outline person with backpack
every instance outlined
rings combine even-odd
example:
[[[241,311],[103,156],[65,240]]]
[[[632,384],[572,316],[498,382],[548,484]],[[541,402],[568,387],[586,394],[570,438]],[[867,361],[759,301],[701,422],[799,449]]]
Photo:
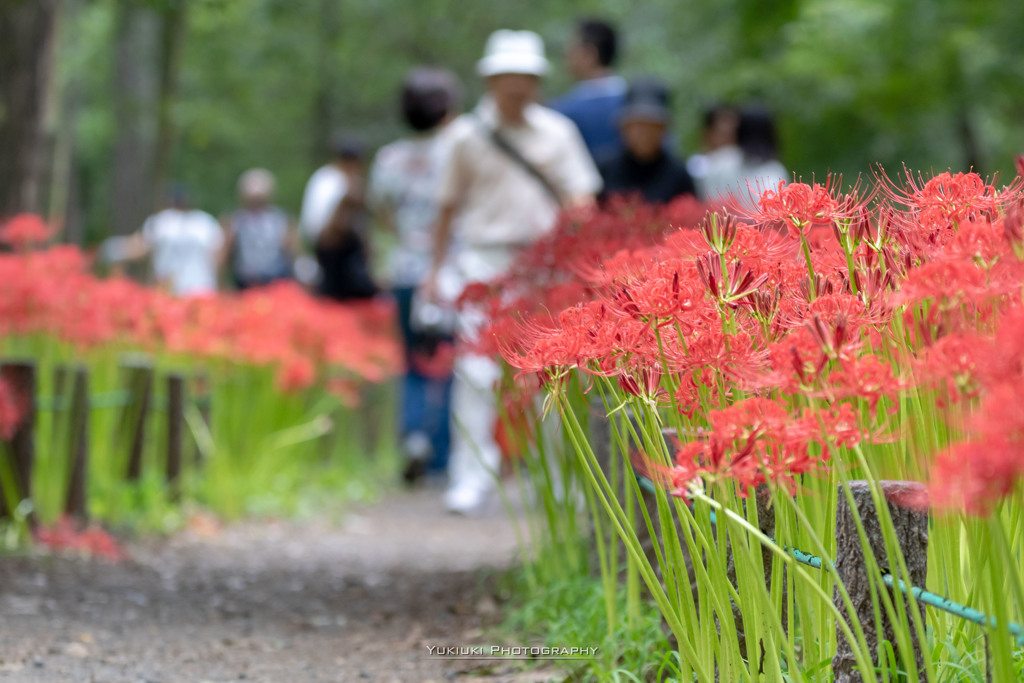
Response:
[[[445,129],[457,112],[462,89],[454,74],[439,68],[419,67],[410,71],[401,87],[400,106],[403,119],[413,133],[379,149],[371,167],[367,200],[377,222],[395,240],[388,256],[388,278],[398,307],[399,323],[406,349],[406,373],[403,382],[400,429],[402,449],[406,459],[403,477],[410,486],[424,476],[443,476],[447,466],[450,441],[450,416],[452,331],[441,324],[444,316],[434,316],[437,320],[426,320],[423,314],[430,311],[415,296],[415,292],[430,270],[433,242],[439,209],[439,188],[448,159],[449,147]]]
[[[265,285],[277,280],[290,278],[291,265],[293,234],[288,216],[283,210],[272,204],[276,181],[272,173],[263,168],[254,168],[243,173],[238,182],[240,208],[228,216],[225,224],[235,283],[239,291]]]
[[[473,112],[461,116],[450,125],[451,151],[440,188],[440,211],[431,267],[420,294],[427,299],[441,297],[442,268],[448,260],[454,231],[459,243],[453,267],[461,282],[490,282],[503,275],[526,247],[552,230],[561,209],[591,206],[602,182],[578,130],[569,118],[536,103],[540,80],[549,68],[540,36],[530,31],[498,30],[490,36],[476,70],[486,83],[487,92]],[[482,510],[493,488],[501,456],[495,437],[498,401],[493,388],[502,371],[490,357],[471,351],[487,318],[481,309],[461,310],[457,330],[464,349],[456,358],[452,403],[453,441],[449,467],[450,484],[444,499],[449,511],[470,515]]]
[[[365,147],[354,138],[337,138],[332,145],[333,160],[315,172],[308,182],[304,193],[300,223],[301,234],[312,248],[319,272],[315,280],[315,289],[321,296],[338,301],[359,300],[373,298],[379,291],[372,277],[368,244],[369,217],[365,206]]]

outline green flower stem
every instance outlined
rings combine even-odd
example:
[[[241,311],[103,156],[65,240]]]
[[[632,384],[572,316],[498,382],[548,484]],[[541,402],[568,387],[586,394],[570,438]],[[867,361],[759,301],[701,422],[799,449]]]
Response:
[[[812,262],[809,244],[807,240],[806,235],[803,229],[804,223],[797,227],[799,228],[801,245],[809,275],[809,291],[811,300],[817,299],[817,295],[815,279],[815,273]]]
[[[635,535],[631,532],[627,533],[622,524],[625,514],[613,494],[610,498],[605,492],[609,490],[609,483],[602,473],[594,455],[582,434],[582,430],[574,412],[568,406],[562,396],[563,417],[568,427],[567,431],[579,458],[585,475],[597,493],[599,500],[611,518],[617,532],[626,545],[627,552],[634,557],[643,578],[677,639],[680,653],[697,674],[699,680],[710,680],[708,673],[687,639],[684,629],[651,567],[644,556]]]
[[[723,507],[719,503],[699,492],[694,492],[693,496],[695,500],[700,500],[743,528],[788,565],[787,569],[802,580],[805,585],[818,596],[827,610],[832,612],[837,624],[843,631],[850,642],[864,642],[863,650],[867,649],[862,630],[858,639],[843,616],[835,606],[830,598],[820,586],[796,561],[793,557],[771,539],[734,512]],[[861,670],[865,672],[873,670],[873,666],[860,647],[854,649],[854,653]],[[848,612],[853,613],[852,606],[847,595],[845,601]],[[855,623],[859,631],[859,624]]]

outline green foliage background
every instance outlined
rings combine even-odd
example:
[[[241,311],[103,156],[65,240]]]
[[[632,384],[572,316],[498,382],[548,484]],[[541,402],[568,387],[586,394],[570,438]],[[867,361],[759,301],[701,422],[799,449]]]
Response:
[[[694,150],[701,105],[720,100],[761,100],[777,112],[781,124],[784,163],[804,178],[831,170],[850,175],[868,172],[876,161],[895,171],[903,163],[914,169],[964,170],[972,160],[983,174],[1012,172],[1014,155],[1024,152],[1024,67],[1019,28],[1024,25],[1024,2],[1013,0],[667,0],[601,0],[486,2],[479,0],[187,0],[188,28],[173,119],[177,130],[172,175],[190,184],[200,207],[217,213],[232,207],[237,174],[254,164],[270,168],[279,176],[281,205],[297,212],[304,180],[321,161],[324,124],[360,134],[374,147],[403,134],[395,104],[396,89],[406,69],[421,62],[450,66],[466,81],[468,107],[482,90],[472,71],[488,32],[498,28],[530,28],[542,34],[556,69],[545,84],[545,95],[555,96],[570,86],[560,53],[579,15],[609,17],[620,25],[626,43],[620,69],[626,76],[653,72],[675,87],[679,152]],[[94,239],[106,233],[113,197],[109,167],[115,131],[111,102],[114,17],[119,1],[159,6],[159,0],[84,0],[62,28],[58,60],[63,84],[74,83],[79,95],[75,110],[76,168],[88,232]]]

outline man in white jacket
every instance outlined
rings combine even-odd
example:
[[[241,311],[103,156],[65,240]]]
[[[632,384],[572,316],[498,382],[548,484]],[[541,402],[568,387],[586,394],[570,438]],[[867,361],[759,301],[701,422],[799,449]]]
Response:
[[[492,281],[505,273],[521,250],[551,230],[561,209],[589,205],[601,187],[600,177],[575,125],[568,118],[536,103],[540,79],[548,69],[542,39],[533,32],[500,30],[491,35],[476,70],[486,80],[487,92],[474,111],[458,118],[450,125],[451,157],[442,182],[440,214],[435,238],[432,268],[423,288],[425,297],[437,296],[439,270],[447,259],[454,221],[458,221],[460,246],[454,260],[462,282]],[[453,395],[453,445],[449,467],[450,485],[444,500],[449,510],[469,515],[479,510],[492,490],[501,455],[494,436],[498,405],[493,386],[500,375],[500,367],[489,357],[465,353],[456,359]],[[459,318],[459,336],[471,342],[485,321],[479,312],[468,311]]]

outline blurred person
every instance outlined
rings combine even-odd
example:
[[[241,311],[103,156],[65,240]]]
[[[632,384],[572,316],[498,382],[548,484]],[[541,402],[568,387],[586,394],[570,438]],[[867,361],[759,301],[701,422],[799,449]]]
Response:
[[[716,198],[725,188],[718,185],[724,177],[726,184],[733,180],[742,164],[742,151],[737,143],[737,132],[739,121],[739,112],[732,106],[725,104],[719,104],[704,109],[701,136],[701,152],[693,155],[687,160],[687,168],[694,180],[702,201]]]
[[[625,97],[626,85],[623,79],[615,74],[612,68],[619,52],[619,40],[615,28],[609,23],[594,19],[586,19],[578,22],[574,35],[567,45],[565,55],[567,67],[577,84],[567,93],[549,103],[550,107],[570,118],[577,126],[592,157],[598,159],[614,153],[620,146],[617,118]]]
[[[314,253],[318,270],[316,289],[321,296],[340,301],[371,298],[377,294],[377,288],[371,276],[367,244],[368,220],[365,204],[365,147],[353,138],[337,138],[332,144],[332,161],[315,172],[308,182],[304,193],[300,222],[300,231]]]
[[[665,203],[685,194],[695,195],[694,183],[683,162],[674,157],[666,147],[665,142],[671,120],[670,95],[667,87],[659,80],[646,78],[634,80],[630,85],[618,120],[624,148],[600,161],[599,167],[604,183],[604,196],[620,194],[629,195],[639,193],[648,203]]]
[[[223,259],[225,240],[222,228],[213,215],[191,208],[187,191],[184,185],[176,183],[168,191],[164,209],[147,218],[140,230],[132,236],[107,240],[103,246],[104,255],[109,262],[136,260],[151,257],[152,272],[156,284],[179,296],[191,296],[211,294],[217,291],[219,267]]]
[[[421,67],[412,70],[405,79],[400,96],[401,114],[413,134],[379,149],[371,169],[367,199],[379,222],[396,237],[397,243],[391,250],[388,261],[389,280],[398,306],[399,321],[406,349],[406,374],[404,378],[400,430],[406,462],[403,478],[411,484],[424,475],[444,474],[447,466],[450,443],[450,406],[452,375],[450,364],[435,362],[453,347],[452,331],[442,327],[440,319],[429,321],[423,319],[424,305],[414,299],[414,293],[430,271],[435,230],[439,211],[440,184],[448,161],[449,145],[444,130],[457,111],[461,97],[461,85],[453,74],[441,69]]]
[[[271,171],[255,167],[243,173],[238,182],[240,207],[226,219],[227,251],[231,256],[235,282],[237,287],[242,290],[290,277],[293,233],[287,214],[272,203],[277,181]]]
[[[749,106],[740,110],[736,134],[736,141],[739,154],[721,158],[713,173],[706,174],[702,181],[706,198],[711,200],[724,199],[731,196],[742,205],[753,208],[763,190],[776,188],[779,183],[789,180],[787,171],[778,158],[778,139],[774,119],[768,110],[759,106]]]
[[[473,112],[456,118],[450,128],[452,151],[441,185],[441,209],[435,234],[431,270],[423,285],[423,298],[457,297],[459,291],[442,291],[452,285],[443,278],[442,267],[448,259],[454,219],[459,218],[459,247],[453,258],[456,277],[463,282],[490,282],[504,274],[521,251],[553,228],[561,208],[589,208],[602,183],[578,130],[568,118],[535,102],[540,80],[549,68],[541,38],[534,32],[498,30],[488,38],[483,58],[477,64],[478,74],[485,80],[487,92]],[[502,455],[495,439],[498,401],[493,388],[502,371],[490,357],[471,350],[486,319],[482,310],[463,309],[458,322],[460,342],[470,345],[470,350],[456,357],[452,403],[453,443],[449,466],[450,484],[445,496],[446,507],[453,512],[472,514],[481,509],[492,490]]]
[[[745,181],[765,189],[775,187],[779,182],[788,180],[788,171],[779,159],[779,150],[777,130],[773,115],[765,108],[758,106],[749,106],[741,111],[737,132],[737,142],[743,154],[742,168]]]

